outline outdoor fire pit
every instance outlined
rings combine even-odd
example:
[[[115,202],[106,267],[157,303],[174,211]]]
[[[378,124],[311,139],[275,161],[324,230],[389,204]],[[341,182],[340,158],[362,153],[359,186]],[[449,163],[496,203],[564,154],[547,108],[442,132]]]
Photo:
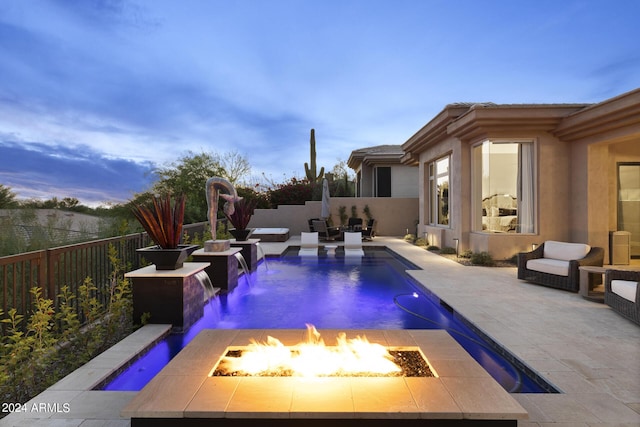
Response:
[[[527,419],[527,412],[443,330],[394,330],[338,331],[309,329],[305,330],[204,330],[169,363],[124,409],[122,415],[131,418],[131,426],[190,426],[211,425],[213,420],[217,426],[294,425],[359,425],[365,420],[367,425],[382,426],[404,424],[450,426],[466,425],[485,426],[517,426],[517,419]],[[377,353],[386,367],[386,372],[377,372],[372,367],[376,362],[369,361],[369,353]],[[307,351],[313,353],[313,358],[304,361],[302,356]],[[325,345],[324,338],[330,343],[330,337],[336,337],[336,344]],[[334,367],[339,359],[345,363],[343,367]],[[300,366],[308,366],[310,370],[296,370]],[[245,358],[252,363],[240,362]],[[258,366],[250,367],[254,361]]]

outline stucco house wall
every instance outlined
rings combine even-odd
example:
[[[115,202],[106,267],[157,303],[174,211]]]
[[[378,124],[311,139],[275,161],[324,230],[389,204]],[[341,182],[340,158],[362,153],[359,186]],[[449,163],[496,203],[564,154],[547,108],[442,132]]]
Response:
[[[401,198],[408,197],[412,198],[418,196],[418,171],[416,167],[409,165],[402,164],[401,159],[404,153],[399,145],[382,145],[353,150],[346,164],[356,172],[356,184],[357,188],[356,192],[358,197],[374,197],[378,196],[375,191],[376,183],[376,168],[390,168],[391,180],[391,197],[397,197]]]
[[[617,228],[617,166],[619,162],[640,162],[640,90],[636,90],[597,104],[534,104],[510,105],[482,104],[450,104],[402,145],[405,155],[402,162],[418,166],[420,203],[419,210],[419,233],[429,234],[438,246],[455,246],[454,238],[459,240],[461,250],[488,251],[496,258],[508,258],[520,251],[530,250],[532,245],[551,240],[582,242],[608,249],[609,232]],[[484,140],[529,140],[534,142],[535,229],[533,233],[496,233],[474,230],[472,208],[478,205],[472,190],[472,147]],[[428,225],[429,195],[428,164],[448,154],[451,156],[450,169],[449,212],[450,220],[448,225]]]

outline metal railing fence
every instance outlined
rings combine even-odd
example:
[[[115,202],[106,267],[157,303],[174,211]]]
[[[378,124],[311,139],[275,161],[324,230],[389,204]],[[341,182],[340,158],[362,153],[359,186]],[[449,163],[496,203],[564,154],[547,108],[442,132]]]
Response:
[[[0,308],[5,314],[14,307],[18,314],[25,316],[21,327],[25,327],[34,302],[30,290],[34,287],[40,288],[43,297],[53,300],[57,304],[57,298],[62,287],[66,285],[72,294],[77,296],[79,288],[88,277],[97,288],[96,296],[103,305],[107,305],[110,295],[110,278],[114,268],[109,259],[109,247],[113,246],[117,251],[118,259],[130,271],[140,267],[140,259],[135,250],[152,244],[146,233],[138,233],[92,241],[8,256],[0,257]],[[201,236],[207,223],[197,223],[184,226],[184,231],[192,238],[197,232]],[[81,319],[80,307],[76,308]],[[2,334],[6,329],[2,327]]]

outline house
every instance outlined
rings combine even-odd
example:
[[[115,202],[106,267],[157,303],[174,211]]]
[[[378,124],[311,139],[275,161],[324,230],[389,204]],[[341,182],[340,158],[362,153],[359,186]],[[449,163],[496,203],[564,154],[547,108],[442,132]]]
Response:
[[[621,230],[630,232],[630,251],[632,257],[640,257],[640,88],[596,104],[522,104],[464,103],[450,104],[403,144],[402,164],[418,167],[419,197],[419,230],[433,245],[454,247],[458,243],[461,250],[488,251],[497,259],[508,258],[546,240],[580,242],[605,248],[605,262],[608,257],[611,232]]]
[[[418,169],[412,165],[406,165],[401,163],[404,153],[400,145],[381,145],[372,147],[353,150],[346,164],[356,172],[356,197],[418,197]]]

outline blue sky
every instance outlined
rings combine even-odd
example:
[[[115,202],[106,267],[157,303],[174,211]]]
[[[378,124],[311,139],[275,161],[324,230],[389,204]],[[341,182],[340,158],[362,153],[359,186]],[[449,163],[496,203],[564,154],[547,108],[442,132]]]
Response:
[[[316,128],[318,163],[328,169],[357,149],[382,144],[401,144],[447,105],[456,102],[539,103],[598,102],[640,86],[640,1],[632,0],[440,0],[170,0],[0,0],[0,182],[24,197],[76,197],[88,204],[125,200],[148,187],[152,166],[168,164],[190,151],[223,153],[235,150],[248,158],[256,181],[263,174],[277,182],[304,174],[304,162],[309,162],[309,129]]]

